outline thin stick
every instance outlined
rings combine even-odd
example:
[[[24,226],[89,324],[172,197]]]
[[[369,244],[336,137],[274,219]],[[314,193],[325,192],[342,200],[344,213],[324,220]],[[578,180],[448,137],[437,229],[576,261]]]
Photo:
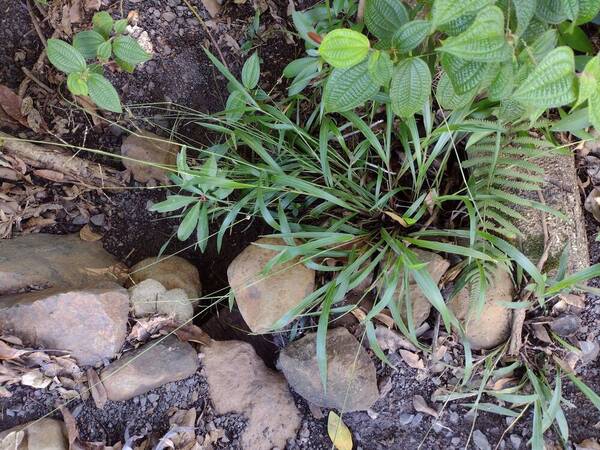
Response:
[[[37,33],[37,34],[45,49],[47,46],[46,38],[40,28],[38,20],[33,11],[30,0],[27,0],[26,4],[27,4],[28,13],[29,13],[32,23]]]
[[[26,76],[47,92],[52,94],[53,90],[50,87],[36,77],[30,70],[25,67],[22,67],[22,70]]]

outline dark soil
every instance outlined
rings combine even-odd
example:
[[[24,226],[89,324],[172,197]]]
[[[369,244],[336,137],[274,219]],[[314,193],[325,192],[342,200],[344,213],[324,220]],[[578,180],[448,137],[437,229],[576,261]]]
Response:
[[[209,62],[202,47],[216,51],[204,30],[181,0],[123,0],[123,11],[139,11],[138,26],[149,34],[154,46],[154,57],[133,74],[108,73],[121,95],[124,104],[167,103],[144,110],[136,108],[136,119],[124,118],[118,125],[104,126],[94,125],[88,116],[64,102],[58,95],[34,98],[37,107],[55,132],[58,122],[66,123],[66,132],[60,136],[71,144],[118,153],[125,132],[120,128],[149,127],[138,115],[145,115],[159,133],[170,130],[185,134],[191,142],[205,142],[211,139],[199,126],[167,120],[163,117],[169,101],[205,113],[221,110],[227,95],[225,80]],[[398,450],[480,448],[467,441],[474,422],[467,409],[455,403],[448,405],[438,418],[415,412],[412,402],[414,395],[421,395],[428,401],[434,390],[448,382],[453,375],[448,372],[423,377],[404,363],[397,354],[391,354],[390,359],[397,371],[377,363],[380,388],[388,391],[369,412],[344,414],[344,421],[353,432],[356,446],[365,450],[394,449]],[[263,224],[250,220],[234,228],[224,241],[224,247],[219,254],[213,241],[204,254],[173,237],[178,221],[148,212],[148,206],[165,198],[165,190],[152,190],[133,184],[128,189],[118,194],[90,193],[89,200],[105,219],[97,228],[103,232],[105,248],[129,265],[158,254],[167,242],[164,253],[178,253],[198,265],[205,294],[222,293],[227,286],[226,269],[230,262],[247,244],[268,231]],[[200,371],[188,379],[166,385],[126,402],[110,402],[100,411],[91,399],[70,401],[68,408],[75,416],[83,439],[113,443],[124,439],[125,434],[162,436],[168,428],[168,413],[172,408],[197,409],[199,434],[218,428],[224,428],[226,439],[215,444],[219,448],[239,448],[239,437],[246,419],[234,415],[214,416],[205,380]],[[31,68],[43,48],[31,23],[24,0],[0,0],[0,82],[16,90],[24,77],[21,67]],[[263,88],[274,95],[282,88],[280,77],[282,68],[303,51],[302,47],[288,42],[277,18],[286,18],[287,1],[279,0],[264,3],[259,36],[252,40],[252,48],[258,51],[263,60]],[[254,7],[248,2],[242,5],[226,4],[222,13],[226,20],[211,21],[198,0],[191,0],[199,9],[232,71],[237,75],[246,56],[237,48],[248,39],[246,31],[254,16]],[[0,431],[35,419],[49,413],[60,418],[55,409],[62,401],[56,392],[11,385],[12,397],[0,399]],[[277,350],[283,343],[281,336],[256,337],[245,333],[237,313],[213,309],[199,319],[200,325],[216,339],[242,339],[251,342],[265,362],[273,367]],[[518,440],[524,449],[531,434],[530,421],[525,418],[512,431],[502,436],[509,423],[502,416],[480,413],[473,428],[485,434],[492,448],[511,449]],[[600,436],[600,413],[579,393],[568,386],[565,396],[577,406],[567,411],[573,442]],[[331,449],[331,442],[327,436],[326,416],[315,418],[304,401],[296,396],[296,402],[304,417],[297,438],[288,444],[288,449]],[[590,296],[577,339],[597,339],[599,333],[600,301]],[[596,392],[600,392],[600,362],[596,361],[582,368],[580,375]],[[587,217],[592,263],[600,262],[600,245],[594,239],[600,228],[593,218]],[[73,223],[73,217],[65,217],[63,222],[47,231],[60,233],[77,231],[84,223]],[[121,3],[104,0],[102,9],[109,9],[117,18]],[[119,160],[88,154],[104,163],[120,167]],[[45,34],[48,38],[52,31],[43,24]]]

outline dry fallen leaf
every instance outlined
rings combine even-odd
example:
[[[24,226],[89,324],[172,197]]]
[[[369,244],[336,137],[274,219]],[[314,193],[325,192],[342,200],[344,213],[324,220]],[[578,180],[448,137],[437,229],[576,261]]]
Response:
[[[382,350],[388,350],[394,353],[400,349],[403,349],[415,351],[417,350],[415,346],[406,339],[399,333],[387,327],[381,326],[376,326],[375,333],[377,341]]]
[[[100,234],[93,231],[89,225],[90,224],[85,224],[80,230],[80,234],[79,232],[80,238],[84,241],[91,242],[95,242],[100,240],[103,236]]]
[[[52,380],[51,378],[45,377],[39,369],[35,369],[28,372],[22,375],[21,380],[21,384],[32,387],[36,389],[43,389],[47,387],[51,384]]]
[[[419,395],[415,395],[413,398],[413,406],[415,410],[415,411],[431,415],[432,416],[437,418],[438,416],[438,412],[434,409],[427,405],[427,404],[423,397]]]
[[[595,439],[587,439],[575,445],[576,450],[600,450],[600,443]]]
[[[182,325],[184,326],[178,326],[174,323],[168,323],[163,330],[167,332],[173,332],[177,336],[179,340],[189,342],[193,342],[198,343],[204,345],[209,345],[212,340],[208,334],[204,332],[201,328],[196,325],[192,324]]]
[[[399,223],[402,227],[407,228],[409,227],[408,223],[400,216],[397,214],[391,211],[384,211],[384,215],[385,214],[393,220]]]
[[[28,126],[26,118],[21,114],[21,100],[19,96],[6,86],[0,84],[0,106],[8,116],[25,126]]]
[[[87,375],[88,383],[92,397],[97,408],[102,409],[105,405],[108,400],[106,390],[96,371],[92,368],[88,368]]]
[[[424,369],[424,364],[420,357],[416,354],[407,350],[399,350],[400,355],[409,367],[417,369]]]
[[[18,350],[11,347],[2,340],[0,340],[0,360],[10,360],[18,358],[24,354],[28,352],[23,350]]]
[[[0,449],[5,450],[11,450],[20,448],[23,441],[25,437],[25,433],[23,430],[10,432],[8,435],[7,434],[4,438],[0,439]]]
[[[353,446],[352,434],[339,416],[334,412],[330,410],[328,417],[328,422],[327,426],[328,434],[334,446],[338,450],[352,450]]]

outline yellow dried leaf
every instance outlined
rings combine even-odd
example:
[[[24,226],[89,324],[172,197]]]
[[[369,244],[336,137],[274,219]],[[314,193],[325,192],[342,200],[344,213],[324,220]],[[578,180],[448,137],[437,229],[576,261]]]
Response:
[[[100,240],[103,236],[91,230],[91,229],[88,223],[80,229],[80,237],[83,241],[94,242]]]
[[[391,211],[384,211],[384,215],[385,214],[392,219],[397,222],[403,227],[407,229],[409,225],[407,223],[402,217],[395,213]]]
[[[353,446],[352,436],[350,431],[339,416],[334,412],[330,410],[328,418],[328,423],[327,427],[329,436],[334,446],[338,450],[352,450]]]

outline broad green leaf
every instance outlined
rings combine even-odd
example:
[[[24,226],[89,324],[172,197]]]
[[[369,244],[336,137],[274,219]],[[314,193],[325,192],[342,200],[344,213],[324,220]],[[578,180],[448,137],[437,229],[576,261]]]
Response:
[[[368,69],[372,79],[381,86],[386,84],[390,81],[394,66],[388,53],[377,50],[370,55],[368,62]]]
[[[335,449],[340,450],[353,450],[353,445],[352,434],[342,420],[334,411],[330,411],[328,417],[327,428],[328,434],[332,442]]]
[[[408,13],[401,0],[366,0],[364,19],[367,28],[370,32],[381,40],[390,41],[397,29],[409,20]]]
[[[521,52],[518,59],[520,64],[530,63],[537,64],[551,51],[555,48],[558,41],[558,32],[554,29],[549,29],[539,35],[528,48],[527,50]]]
[[[569,20],[573,22],[576,20],[579,14],[579,0],[562,0],[563,9],[564,13]]]
[[[440,25],[446,24],[454,20],[473,12],[476,12],[494,3],[494,0],[435,0],[432,9],[432,25],[437,28]]]
[[[520,36],[523,34],[528,27],[535,13],[536,7],[536,0],[512,0],[512,5],[514,6],[517,23],[516,34]]]
[[[457,94],[464,94],[471,91],[481,83],[485,76],[489,64],[484,62],[470,61],[448,54],[443,54],[441,60],[442,66],[449,77],[454,89]]]
[[[549,28],[549,25],[536,17],[533,17],[530,22],[526,30],[522,33],[521,38],[527,43],[533,42],[535,40],[545,31]]]
[[[247,59],[243,66],[241,75],[242,83],[247,89],[251,90],[255,88],[258,84],[260,76],[260,62],[259,57],[256,51],[251,57]]]
[[[116,57],[115,56],[115,61],[119,67],[123,70],[128,73],[133,73],[135,69],[135,66],[130,63],[127,62]]]
[[[114,21],[108,12],[104,11],[99,12],[95,13],[92,19],[94,30],[106,38],[108,38],[113,28]]]
[[[105,61],[109,59],[112,53],[112,48],[111,43],[110,41],[106,41],[104,42],[98,46],[97,51],[97,56],[101,61]]]
[[[537,4],[535,14],[538,18],[545,22],[553,24],[557,24],[567,19],[567,16],[565,12],[564,3],[562,3],[566,0],[537,0]]]
[[[594,53],[594,47],[586,33],[578,26],[573,26],[567,22],[564,22],[559,25],[560,36],[563,42],[574,50],[584,53],[588,53],[590,54]]]
[[[442,25],[440,25],[436,28],[440,31],[450,36],[456,36],[465,31],[473,22],[477,14],[475,13],[469,13]]]
[[[204,203],[201,209],[197,226],[197,242],[200,248],[201,252],[205,251],[207,247],[209,236],[208,204]]]
[[[50,62],[59,70],[65,73],[78,72],[85,70],[86,64],[84,57],[79,51],[69,44],[61,40],[52,38],[47,40],[47,55]]]
[[[574,58],[573,51],[567,47],[558,47],[547,55],[534,69],[514,93],[512,98],[525,106],[545,109],[569,104],[575,100],[574,65]]]
[[[491,101],[499,101],[509,97],[513,91],[515,78],[513,62],[509,61],[502,64],[491,84],[488,90],[488,95]]]
[[[576,25],[580,25],[591,21],[597,16],[600,11],[600,0],[579,0],[579,9],[577,18],[575,22]]]
[[[86,81],[83,77],[81,72],[71,72],[67,78],[67,86],[70,92],[76,95],[80,95],[84,96],[88,94],[88,89]]]
[[[283,76],[287,78],[293,78],[297,76],[308,66],[314,66],[315,70],[318,65],[318,58],[312,57],[304,57],[292,61],[284,68],[283,72]]]
[[[353,109],[361,105],[366,101],[374,97],[379,90],[379,85],[371,76],[368,69],[368,61],[364,61],[357,65],[346,69],[334,69],[330,75],[325,86],[323,97],[324,106],[326,111],[331,112],[341,112]]]
[[[102,65],[98,64],[91,64],[87,66],[87,71],[88,69],[89,73],[96,73],[102,75],[104,74]]]
[[[402,53],[407,53],[415,48],[426,38],[429,33],[431,26],[429,22],[425,20],[414,20],[403,24],[393,36],[392,41],[392,47]]]
[[[497,6],[489,6],[480,12],[471,26],[463,33],[457,36],[446,39],[441,47],[435,50],[447,53],[470,61],[487,62],[501,62],[511,57],[511,49],[505,38],[504,29],[504,17],[502,12]]]
[[[600,85],[592,95],[588,101],[588,108],[589,120],[592,125],[596,130],[600,130]]]
[[[403,118],[411,116],[422,109],[429,97],[432,84],[431,74],[428,66],[422,59],[414,57],[402,60],[396,67],[393,74],[390,90],[390,96],[393,111],[399,116]]]
[[[112,49],[116,57],[125,62],[134,66],[143,62],[147,61],[152,58],[148,53],[141,48],[137,41],[129,36],[117,36],[113,41]]]
[[[226,117],[229,121],[234,122],[238,121],[244,113],[246,105],[246,101],[243,93],[238,90],[234,90],[229,96],[227,100],[225,109]]]
[[[88,88],[90,97],[98,107],[117,113],[121,113],[122,111],[120,100],[117,92],[110,82],[104,76],[94,73],[88,74]]]
[[[104,37],[100,34],[91,30],[83,31],[76,34],[73,39],[73,46],[83,55],[85,59],[94,59],[96,58],[98,46],[105,42]]]
[[[197,226],[200,214],[201,203],[197,202],[185,215],[178,228],[177,232],[177,236],[180,241],[184,241],[189,238]]]
[[[600,56],[596,56],[587,63],[579,78],[579,90],[577,102],[573,107],[576,107],[582,104],[587,100],[591,98],[594,93],[600,90]]]
[[[441,107],[447,110],[457,109],[467,105],[475,96],[475,91],[467,92],[463,94],[457,94],[454,89],[450,79],[447,73],[443,72],[437,84],[436,93],[436,100]]]
[[[370,45],[368,38],[361,33],[350,29],[336,29],[327,34],[323,40],[319,48],[319,53],[327,63],[336,68],[346,68],[351,67],[359,63],[365,59],[369,51]]]
[[[115,20],[113,30],[114,28],[115,33],[120,34],[124,33],[126,30],[128,24],[128,20],[126,19],[120,19],[116,21]]]

